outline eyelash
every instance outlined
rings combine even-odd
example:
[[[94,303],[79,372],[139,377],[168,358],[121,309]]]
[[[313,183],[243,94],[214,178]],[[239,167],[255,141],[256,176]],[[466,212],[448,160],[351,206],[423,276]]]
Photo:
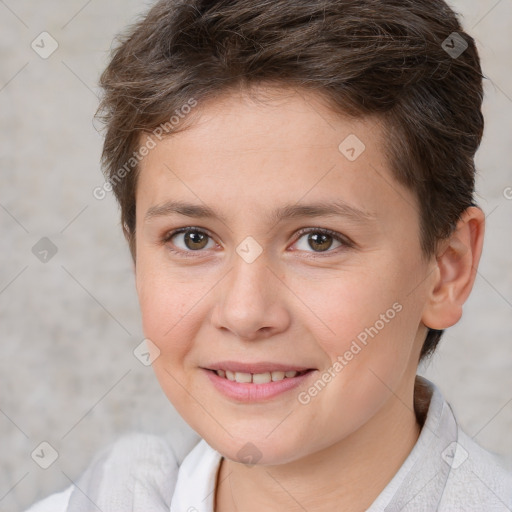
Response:
[[[312,233],[316,233],[328,235],[343,245],[336,249],[344,250],[355,247],[355,245],[352,241],[336,232],[325,228],[304,228],[297,233],[297,239],[295,243],[305,234]],[[162,240],[162,244],[167,244],[177,234],[189,232],[198,232],[207,235],[210,239],[214,239],[207,230],[189,225],[188,227],[180,228],[165,234]],[[180,249],[175,249],[168,246],[168,250],[173,253],[177,254],[181,257],[197,257],[192,253],[199,253],[203,250],[191,251],[184,251]],[[335,249],[322,252],[313,252],[306,258],[313,258],[329,256],[337,250]]]

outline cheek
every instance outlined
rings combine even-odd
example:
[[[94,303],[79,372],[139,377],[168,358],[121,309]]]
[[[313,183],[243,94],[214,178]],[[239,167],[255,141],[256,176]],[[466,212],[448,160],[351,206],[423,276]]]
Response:
[[[180,328],[180,324],[190,307],[186,300],[187,285],[170,279],[166,272],[162,270],[159,266],[141,261],[137,266],[136,280],[137,284],[137,291],[141,313],[144,333],[146,337],[150,339],[163,351],[169,350],[165,341],[173,338],[176,330]]]
[[[144,336],[157,346],[159,350],[159,355],[152,364],[153,369],[162,389],[170,401],[183,416],[187,418],[187,395],[183,393],[183,388],[190,388],[190,383],[185,369],[188,355],[192,349],[192,344],[195,334],[190,331],[190,326],[199,324],[194,316],[195,310],[187,301],[187,285],[173,280],[154,263],[148,264],[138,262],[137,275],[137,291],[139,300]]]
[[[401,308],[395,304],[399,302],[400,292],[395,281],[387,279],[383,272],[378,271],[370,273],[353,272],[344,274],[340,277],[309,288],[307,305],[317,314],[321,328],[325,333],[324,337],[326,351],[330,353],[342,354],[349,349],[352,340],[358,339],[363,343],[370,335],[368,331],[375,333],[374,324],[380,333],[386,331],[398,315],[396,310]]]
[[[377,399],[378,389],[383,387],[379,377],[391,387],[397,383],[409,364],[414,341],[421,314],[421,298],[410,293],[413,287],[411,276],[419,271],[409,266],[399,265],[390,258],[382,257],[380,265],[374,267],[371,272],[359,272],[349,273],[322,286],[315,286],[308,296],[313,311],[317,312],[322,321],[316,338],[332,364],[338,361],[337,384],[332,387],[333,392],[339,386],[350,390],[349,395],[358,399],[364,398],[363,389]]]
[[[181,381],[193,365],[197,349],[195,341],[207,315],[207,296],[211,289],[211,284],[204,276],[193,278],[190,271],[183,271],[178,272],[148,258],[147,262],[143,262],[137,269],[137,288],[144,335],[154,343],[160,351],[160,356],[155,360],[153,367],[159,379],[165,378],[169,381],[169,376],[164,374],[166,368],[175,375],[181,374]],[[172,380],[165,385],[172,384]]]

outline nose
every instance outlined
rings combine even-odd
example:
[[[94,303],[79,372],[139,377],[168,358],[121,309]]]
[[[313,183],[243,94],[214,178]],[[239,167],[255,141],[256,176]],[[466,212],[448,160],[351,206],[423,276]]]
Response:
[[[285,330],[290,322],[290,317],[287,302],[290,293],[275,271],[269,265],[268,260],[263,252],[257,259],[249,263],[235,254],[233,266],[226,277],[218,288],[212,320],[215,328],[231,331],[237,338],[251,341],[269,337]]]

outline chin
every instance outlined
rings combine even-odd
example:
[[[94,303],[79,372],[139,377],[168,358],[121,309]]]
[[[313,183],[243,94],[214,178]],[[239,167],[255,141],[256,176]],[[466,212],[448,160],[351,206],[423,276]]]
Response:
[[[234,462],[250,465],[278,465],[291,462],[302,456],[301,451],[303,444],[288,437],[280,436],[267,437],[261,430],[242,436],[239,435],[231,437],[226,433],[221,439],[204,433],[198,432],[201,437],[224,457]]]

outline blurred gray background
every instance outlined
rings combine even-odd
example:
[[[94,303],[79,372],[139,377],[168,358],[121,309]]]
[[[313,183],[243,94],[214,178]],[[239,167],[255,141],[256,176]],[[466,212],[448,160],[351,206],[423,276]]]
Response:
[[[0,249],[0,511],[18,511],[49,494],[64,489],[84,471],[94,453],[123,434],[135,430],[183,439],[180,458],[197,438],[176,413],[161,390],[150,368],[137,361],[132,352],[143,339],[129,253],[121,233],[117,207],[111,194],[101,201],[93,198],[92,190],[103,183],[99,162],[102,140],[92,121],[98,102],[97,78],[105,65],[113,36],[152,3],[138,0],[76,0],[58,1],[0,0]],[[419,372],[436,383],[449,401],[466,432],[485,447],[512,459],[512,127],[512,71],[509,60],[512,53],[512,0],[462,0],[449,2],[462,16],[464,27],[477,40],[486,77],[484,112],[486,119],[485,137],[477,156],[479,202],[487,215],[486,245],[473,292],[465,307],[462,321],[445,334],[436,357]],[[35,463],[43,441],[57,449],[59,458],[46,470]]]

